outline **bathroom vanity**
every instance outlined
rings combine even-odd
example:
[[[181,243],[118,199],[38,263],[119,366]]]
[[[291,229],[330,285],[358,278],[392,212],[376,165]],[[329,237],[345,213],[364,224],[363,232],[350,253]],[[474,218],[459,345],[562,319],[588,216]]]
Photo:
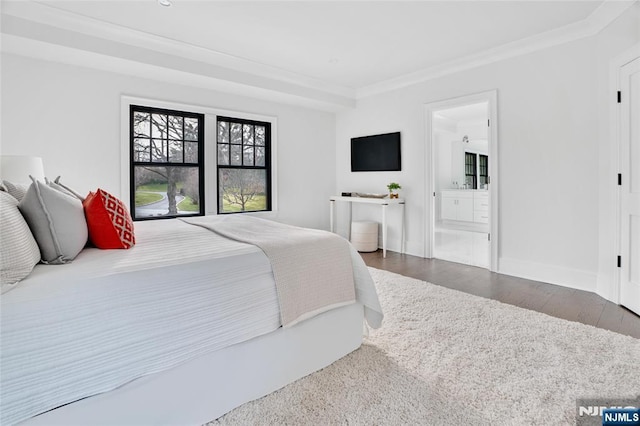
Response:
[[[441,190],[441,220],[447,220],[460,221],[487,224],[489,220],[489,199],[487,190],[477,190],[451,189],[451,190]]]

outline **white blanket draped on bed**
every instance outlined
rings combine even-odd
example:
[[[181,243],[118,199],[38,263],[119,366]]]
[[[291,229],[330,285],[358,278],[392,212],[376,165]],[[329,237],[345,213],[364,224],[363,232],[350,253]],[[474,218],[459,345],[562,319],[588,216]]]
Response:
[[[267,256],[272,266],[279,300],[282,325],[287,327],[325,311],[355,302],[355,292],[352,261],[348,242],[343,238],[330,232],[293,226],[249,216],[209,216],[185,219],[183,221],[206,228],[228,238],[258,246]]]

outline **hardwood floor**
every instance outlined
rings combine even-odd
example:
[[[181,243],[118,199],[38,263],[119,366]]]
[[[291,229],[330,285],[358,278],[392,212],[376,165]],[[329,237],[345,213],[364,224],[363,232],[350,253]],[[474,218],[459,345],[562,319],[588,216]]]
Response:
[[[382,250],[375,252],[361,254],[367,265],[378,269],[382,269],[433,283],[438,285],[540,312],[553,316],[590,325],[635,337],[640,339],[640,317],[625,308],[608,301],[593,293],[535,281],[494,273],[482,268],[434,259],[427,259],[388,251],[386,259],[382,257]]]

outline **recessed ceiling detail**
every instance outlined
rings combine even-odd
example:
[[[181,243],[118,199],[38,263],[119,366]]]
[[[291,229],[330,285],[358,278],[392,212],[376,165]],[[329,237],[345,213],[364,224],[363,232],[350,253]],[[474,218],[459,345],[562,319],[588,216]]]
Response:
[[[233,86],[242,85],[270,93],[279,92],[296,101],[304,98],[332,109],[353,106],[356,99],[399,88],[432,78],[595,34],[632,5],[633,1],[416,1],[409,2],[261,1],[180,1],[167,8],[150,1],[59,1],[33,2],[4,0],[2,12],[3,51],[35,57],[37,51],[58,48],[66,51],[59,60],[72,56],[80,63],[80,56],[105,56],[127,62],[127,70],[137,63],[144,68],[166,68],[153,74],[158,76],[170,73],[178,79],[194,74],[201,85],[202,79],[213,79],[221,87],[226,80]],[[94,63],[87,58],[84,67]]]

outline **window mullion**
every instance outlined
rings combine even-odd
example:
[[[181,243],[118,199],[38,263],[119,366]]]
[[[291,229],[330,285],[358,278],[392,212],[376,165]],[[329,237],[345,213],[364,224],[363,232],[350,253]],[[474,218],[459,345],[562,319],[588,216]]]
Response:
[[[245,139],[244,134],[245,136],[244,128],[244,124],[241,124],[241,139],[242,143],[241,148],[241,164],[244,166],[246,166],[245,161]]]
[[[184,117],[181,117],[182,129],[182,138],[181,142],[182,150],[182,162],[185,163],[186,148],[185,133],[185,122]]]

